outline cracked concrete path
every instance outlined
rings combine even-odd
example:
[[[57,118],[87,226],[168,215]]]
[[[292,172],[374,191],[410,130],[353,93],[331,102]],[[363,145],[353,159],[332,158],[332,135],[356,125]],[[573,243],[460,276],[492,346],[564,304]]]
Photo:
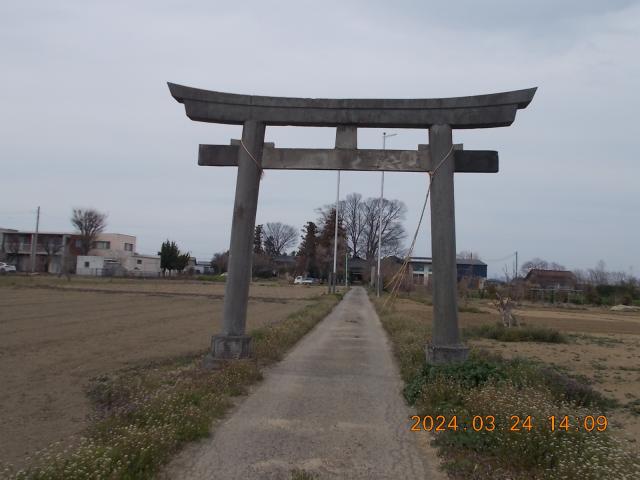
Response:
[[[319,479],[404,479],[445,478],[436,468],[437,460],[428,443],[428,433],[410,432],[411,412],[401,397],[402,382],[392,356],[391,348],[375,311],[362,286],[350,289],[341,303],[278,364],[267,372],[264,380],[227,419],[218,425],[210,439],[187,448],[169,467],[165,473],[169,478],[192,479],[291,479],[291,469],[301,469],[317,474]]]

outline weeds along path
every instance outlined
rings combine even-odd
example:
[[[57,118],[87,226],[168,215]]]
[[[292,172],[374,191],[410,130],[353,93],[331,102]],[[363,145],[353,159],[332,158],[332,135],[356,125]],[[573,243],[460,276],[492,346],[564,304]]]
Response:
[[[385,333],[364,289],[358,286],[351,290],[329,316],[311,332],[278,364],[266,373],[264,382],[225,420],[216,429],[213,437],[182,452],[165,473],[168,478],[193,479],[275,479],[290,478],[292,470],[302,470],[321,478],[360,479],[437,478],[436,461],[426,446],[426,438],[420,433],[410,432],[410,412],[400,395],[402,385]]]

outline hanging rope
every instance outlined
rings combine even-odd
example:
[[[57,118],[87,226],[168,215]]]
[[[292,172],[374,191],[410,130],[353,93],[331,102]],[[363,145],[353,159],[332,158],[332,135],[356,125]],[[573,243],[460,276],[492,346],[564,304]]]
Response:
[[[243,148],[252,160],[260,173],[260,178],[261,180],[264,176],[264,170],[256,159],[248,149],[245,145],[242,139],[240,139],[240,143]]]
[[[436,166],[432,171],[428,171],[429,178],[429,182],[418,223],[408,252],[400,268],[395,274],[387,285],[392,287],[390,295],[385,301],[382,308],[385,309],[389,303],[395,301],[399,289],[405,276],[415,245],[422,222],[430,194],[430,192],[434,177],[438,170],[451,155],[454,149],[453,144],[448,152]]]

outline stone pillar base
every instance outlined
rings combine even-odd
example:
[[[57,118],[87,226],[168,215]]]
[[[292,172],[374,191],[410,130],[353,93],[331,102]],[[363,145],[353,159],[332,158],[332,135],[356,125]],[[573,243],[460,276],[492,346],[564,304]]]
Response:
[[[212,338],[211,350],[205,359],[204,364],[208,367],[216,367],[222,362],[230,360],[237,360],[250,358],[252,355],[252,350],[251,337],[247,335],[214,335]]]
[[[426,354],[426,359],[428,364],[438,365],[463,362],[468,359],[469,352],[469,348],[462,344],[452,345],[435,345],[428,343],[425,348]]]

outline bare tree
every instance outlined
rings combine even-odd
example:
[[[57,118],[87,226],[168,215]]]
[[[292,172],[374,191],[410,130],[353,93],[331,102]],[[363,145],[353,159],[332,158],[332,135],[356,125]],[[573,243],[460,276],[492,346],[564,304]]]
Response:
[[[20,250],[20,243],[16,240],[12,240],[7,243],[6,248],[7,259],[16,263],[17,266]]]
[[[402,241],[406,236],[404,228],[401,222],[405,219],[407,209],[405,205],[401,200],[393,200],[383,199],[381,203],[379,198],[369,198],[363,203],[364,225],[362,236],[362,252],[367,260],[372,260],[377,257],[379,228],[382,227],[382,255],[395,255],[399,254],[402,248]],[[380,210],[382,210],[382,222],[380,222]]]
[[[346,200],[341,201],[340,210],[342,213],[348,245],[348,247],[351,251],[351,256],[355,258],[361,255],[362,242],[361,241],[365,226],[364,202],[360,193],[352,193],[346,196]]]
[[[610,275],[606,270],[606,266],[604,260],[599,260],[594,268],[588,270],[590,282],[594,285],[600,285],[609,284],[609,280]]]
[[[72,213],[71,222],[74,227],[79,231],[80,241],[80,250],[83,255],[87,255],[91,249],[94,242],[99,234],[103,232],[106,226],[107,215],[100,212],[94,209],[88,209],[74,208]]]
[[[534,269],[545,270],[549,269],[549,262],[540,258],[536,257],[532,259],[523,263],[520,269],[521,275],[526,276],[529,272],[529,271]]]
[[[503,268],[503,276],[505,283],[509,284],[513,278],[511,269],[506,265],[504,265]]]
[[[280,222],[271,222],[264,225],[265,246],[265,250],[270,249],[266,252],[272,256],[283,255],[287,251],[286,250],[295,246],[297,239],[297,231],[293,226],[284,224]]]
[[[406,236],[402,222],[405,218],[407,209],[403,201],[383,199],[381,203],[379,198],[369,198],[363,201],[360,194],[349,194],[346,200],[341,202],[340,221],[344,228],[348,248],[353,256],[357,256],[370,260],[377,258],[379,225],[382,225],[382,252],[383,256],[394,255],[400,255],[402,251],[402,242]],[[326,205],[317,210],[320,216],[319,224],[326,224],[328,215],[334,215],[334,205]],[[382,209],[382,222],[380,222],[380,209]]]
[[[46,271],[49,272],[51,267],[51,263],[55,255],[56,255],[62,250],[63,246],[62,242],[58,242],[51,238],[47,238],[43,243],[43,248],[46,254]]]
[[[626,272],[622,271],[612,271],[608,272],[609,278],[609,282],[614,285],[624,285],[626,284],[635,285],[636,279],[630,274]]]
[[[576,278],[577,283],[580,284],[584,284],[588,283],[589,277],[588,272],[582,269],[576,269],[572,270]]]
[[[567,269],[562,265],[558,263],[554,262],[549,262],[540,258],[536,257],[522,264],[520,271],[522,276],[526,276],[530,270],[534,269],[543,270],[559,270],[563,271]]]
[[[229,251],[215,253],[213,257],[211,262],[211,266],[215,269],[217,274],[221,274],[227,272],[228,263],[229,255]]]
[[[518,322],[513,312],[514,307],[515,309],[515,304],[510,297],[503,297],[498,293],[496,293],[496,299],[494,303],[500,314],[504,326],[509,327],[518,326]]]

